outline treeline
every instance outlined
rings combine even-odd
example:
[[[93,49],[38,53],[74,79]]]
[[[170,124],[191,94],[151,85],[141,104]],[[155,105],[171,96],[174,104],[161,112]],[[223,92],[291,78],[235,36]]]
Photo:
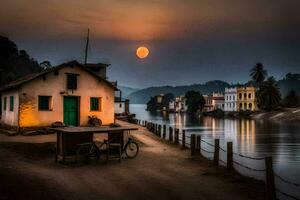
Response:
[[[41,71],[43,69],[37,61],[29,55],[28,54],[25,50],[19,50],[17,46],[14,42],[10,40],[6,37],[0,36],[0,87],[22,76],[32,73]]]

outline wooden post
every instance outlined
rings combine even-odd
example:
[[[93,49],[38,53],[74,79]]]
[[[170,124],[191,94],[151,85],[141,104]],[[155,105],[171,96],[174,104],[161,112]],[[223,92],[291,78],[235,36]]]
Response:
[[[166,125],[164,123],[163,128],[163,138],[165,141],[166,137]]]
[[[233,143],[231,142],[227,142],[227,170],[231,171],[233,168]]]
[[[158,136],[161,137],[161,125],[159,123],[158,128]]]
[[[186,142],[185,138],[186,140],[185,135],[185,130],[182,130],[182,148],[185,148],[186,143],[185,145]]]
[[[172,142],[173,142],[173,128],[171,127],[169,127],[169,141]]]
[[[195,155],[196,141],[196,136],[197,135],[193,134],[191,136],[191,147],[190,145],[191,149],[191,156],[194,156]]]
[[[214,153],[214,160],[213,161],[214,165],[218,166],[219,162],[219,139],[215,139],[215,143],[214,146],[215,144]]]
[[[175,129],[175,133],[174,144],[178,145],[179,143],[179,129]]]
[[[195,150],[197,154],[200,154],[201,156],[201,135],[197,135],[196,138],[196,150]]]
[[[275,188],[274,173],[273,168],[272,157],[267,157],[265,158],[266,174],[266,194],[267,200],[276,200],[276,193]]]

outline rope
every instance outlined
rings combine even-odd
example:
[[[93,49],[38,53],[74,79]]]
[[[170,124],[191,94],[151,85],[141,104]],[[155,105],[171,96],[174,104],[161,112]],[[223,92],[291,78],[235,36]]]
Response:
[[[274,172],[275,177],[276,177],[283,182],[287,184],[293,185],[297,187],[299,187],[300,185],[300,184],[289,181],[283,178],[275,173]]]
[[[291,199],[298,200],[300,200],[300,199],[294,196],[281,191],[277,189],[276,190],[277,192]]]
[[[203,142],[213,147],[214,147],[214,145],[210,143],[205,141],[206,140],[200,140]]]
[[[232,153],[241,157],[250,159],[255,160],[265,160],[265,158],[258,158],[247,156],[237,153],[234,152]]]
[[[226,162],[220,159],[219,160],[219,161],[225,164],[228,164]]]
[[[262,172],[267,171],[265,169],[261,170],[263,169],[255,169],[244,165],[238,162],[234,161],[232,162],[240,166],[253,171],[257,171]]]
[[[215,152],[208,151],[202,148],[201,149],[201,150],[207,153],[213,153]]]
[[[219,149],[225,152],[226,152],[226,150],[220,147],[219,148]]]

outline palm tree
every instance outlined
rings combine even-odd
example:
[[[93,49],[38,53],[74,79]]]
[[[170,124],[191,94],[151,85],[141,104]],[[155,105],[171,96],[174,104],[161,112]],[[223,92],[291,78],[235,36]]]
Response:
[[[267,72],[264,68],[263,64],[261,63],[257,63],[250,71],[250,75],[252,79],[257,85],[258,86],[260,86],[263,82],[267,76]]]
[[[257,93],[257,96],[258,104],[261,109],[270,111],[271,110],[278,107],[280,103],[281,99],[281,95],[277,86],[276,79],[275,81],[274,77],[269,77],[267,80],[262,83]]]

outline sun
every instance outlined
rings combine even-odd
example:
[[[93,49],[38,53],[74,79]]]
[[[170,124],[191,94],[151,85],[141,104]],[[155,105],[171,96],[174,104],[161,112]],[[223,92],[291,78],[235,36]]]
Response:
[[[142,59],[146,58],[149,54],[149,49],[146,47],[142,46],[138,48],[137,47],[136,53],[137,57],[141,59]]]

